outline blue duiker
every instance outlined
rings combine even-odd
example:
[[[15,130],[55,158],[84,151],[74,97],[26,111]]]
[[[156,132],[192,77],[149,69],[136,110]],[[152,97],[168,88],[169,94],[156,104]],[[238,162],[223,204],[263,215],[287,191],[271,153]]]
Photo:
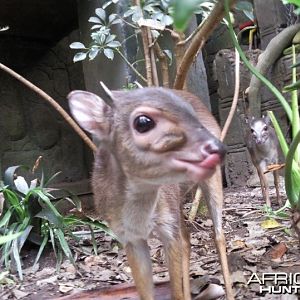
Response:
[[[227,299],[233,299],[226,254],[226,246],[222,228],[222,209],[223,197],[220,164],[225,154],[224,145],[219,141],[220,129],[212,115],[205,107],[198,98],[187,92],[160,88],[143,88],[130,91],[106,91],[110,99],[106,102],[96,95],[85,91],[73,91],[68,96],[71,113],[82,127],[96,137],[100,142],[95,158],[92,182],[94,197],[95,211],[99,218],[107,220],[112,229],[124,245],[131,270],[140,298],[144,300],[154,300],[154,291],[151,261],[147,241],[151,232],[155,230],[163,244],[168,265],[172,299],[185,300],[191,299],[189,277],[190,244],[188,231],[182,214],[181,183],[199,183],[204,192],[214,225],[215,238],[224,276]]]
[[[278,164],[279,156],[279,146],[277,137],[273,128],[271,125],[271,119],[267,116],[263,116],[262,118],[258,118],[252,117],[249,119],[245,119],[249,126],[245,141],[251,157],[251,159],[257,171],[260,181],[263,196],[264,200],[269,207],[271,207],[271,203],[269,193],[269,187],[268,180],[265,174],[267,170],[268,165],[274,164]],[[276,195],[278,204],[281,206],[282,204],[279,192],[278,180],[279,178],[278,170],[273,171],[275,190],[276,188]]]

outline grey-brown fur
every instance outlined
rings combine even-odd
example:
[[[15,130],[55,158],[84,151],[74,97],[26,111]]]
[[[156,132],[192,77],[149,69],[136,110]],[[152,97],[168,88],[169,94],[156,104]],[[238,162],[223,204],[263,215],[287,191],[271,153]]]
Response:
[[[267,205],[271,207],[271,204],[269,194],[269,186],[268,181],[264,173],[267,169],[268,165],[274,164],[278,164],[279,156],[279,146],[277,137],[273,127],[271,126],[271,122],[268,116],[264,116],[261,118],[255,118],[253,117],[249,120],[247,120],[249,126],[245,138],[246,144],[250,154],[253,163],[257,170],[261,185],[263,197]],[[276,190],[277,200],[281,206],[282,205],[279,194],[278,179],[278,171],[273,171],[274,178],[274,182]]]
[[[211,114],[198,98],[188,93],[160,88],[146,88],[127,92],[113,91],[111,107],[104,103],[102,99],[88,92],[78,91],[72,92],[69,96],[71,110],[78,122],[101,141],[96,155],[92,182],[94,193],[95,215],[108,221],[111,227],[124,245],[139,294],[142,299],[153,300],[153,290],[151,262],[147,245],[147,238],[153,230],[157,231],[164,246],[169,269],[172,295],[172,299],[190,300],[189,275],[189,237],[182,215],[179,183],[197,181],[203,188],[215,227],[216,241],[225,277],[228,299],[232,299],[230,280],[226,255],[225,241],[222,229],[222,183],[220,170],[216,158],[223,158],[225,152],[224,147],[217,138],[220,133],[220,129]],[[133,125],[136,118],[141,115],[146,115],[155,120],[155,127],[144,134],[137,132]],[[200,166],[206,162],[213,168]]]

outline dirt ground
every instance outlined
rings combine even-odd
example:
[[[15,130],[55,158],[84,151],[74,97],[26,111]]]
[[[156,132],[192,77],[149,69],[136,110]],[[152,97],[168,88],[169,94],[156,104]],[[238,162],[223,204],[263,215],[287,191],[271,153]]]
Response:
[[[246,284],[253,273],[300,273],[300,259],[299,242],[291,229],[290,221],[277,219],[277,222],[270,222],[263,211],[263,200],[259,188],[250,189],[241,188],[237,189],[225,189],[224,228],[227,240],[229,260],[236,299],[297,299],[297,296],[259,294],[259,283]],[[56,272],[54,254],[49,250],[44,254],[37,268],[33,270],[31,267],[38,249],[28,249],[24,253],[24,278],[23,282],[18,281],[17,276],[1,274],[0,283],[0,299],[28,299],[32,300],[53,299],[80,292],[86,290],[132,282],[131,274],[125,256],[124,250],[108,236],[101,233],[97,234],[98,246],[98,256],[92,255],[93,247],[90,242],[90,238],[87,232],[82,232],[86,237],[82,239],[81,245],[73,244],[72,249],[76,252],[77,270],[68,261],[64,262],[59,273]],[[212,282],[223,283],[218,259],[212,237],[212,221],[200,215],[191,225],[191,244],[192,248],[190,274],[193,293],[198,294],[202,286]],[[167,270],[164,261],[162,248],[158,240],[153,237],[149,242],[153,264],[154,280],[160,282],[168,280]],[[276,201],[272,189],[272,201],[276,209]],[[283,200],[285,199],[282,187],[281,192]],[[224,295],[217,299],[225,299]]]

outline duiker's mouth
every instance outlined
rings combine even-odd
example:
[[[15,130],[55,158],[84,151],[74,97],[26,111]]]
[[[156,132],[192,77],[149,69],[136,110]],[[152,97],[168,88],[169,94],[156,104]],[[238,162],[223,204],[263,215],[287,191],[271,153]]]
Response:
[[[221,163],[222,159],[220,155],[216,153],[213,153],[201,160],[174,159],[174,166],[179,170],[186,171],[187,175],[188,178],[196,183],[208,178],[213,175],[215,171],[217,166]]]

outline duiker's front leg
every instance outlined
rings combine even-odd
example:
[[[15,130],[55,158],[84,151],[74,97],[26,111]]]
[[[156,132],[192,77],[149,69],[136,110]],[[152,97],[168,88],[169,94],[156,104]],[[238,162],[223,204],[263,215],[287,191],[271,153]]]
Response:
[[[232,287],[231,276],[229,270],[227,257],[226,252],[226,243],[222,227],[222,219],[223,199],[223,195],[222,180],[221,171],[218,167],[214,175],[201,184],[201,187],[203,191],[213,223],[214,227],[215,239],[216,245],[219,255],[224,279],[227,298],[227,300],[232,300],[234,299]]]
[[[184,247],[183,242],[181,238],[181,234],[179,233],[173,238],[168,240],[164,240],[164,248],[168,265],[169,271],[171,291],[171,300],[187,300],[191,299],[189,287],[189,281],[187,286],[183,286],[187,284],[187,280],[189,280],[189,268],[187,271],[186,268],[187,258],[183,256],[187,255],[186,250]]]
[[[138,293],[139,293],[141,300],[154,300],[154,290],[153,285],[152,270],[150,254],[147,242],[146,240],[135,240],[137,241],[127,243],[125,247],[126,252],[128,260],[132,273]]]
[[[279,206],[283,206],[283,204],[280,196],[279,189],[279,175],[278,170],[276,170],[273,172],[274,182],[274,183],[276,191],[276,195],[277,201],[279,205]]]
[[[266,176],[263,172],[260,166],[257,166],[257,171],[259,176],[261,187],[262,192],[264,200],[265,200],[267,206],[271,207],[271,202],[269,196],[269,187],[268,180]]]
[[[164,195],[165,200],[170,200],[168,201],[161,201],[158,205],[158,215],[159,215],[155,229],[158,233],[163,244],[169,271],[171,291],[171,300],[191,300],[190,288],[189,271],[190,249],[189,234],[185,226],[184,219],[179,206],[180,199],[176,199],[178,195]]]

